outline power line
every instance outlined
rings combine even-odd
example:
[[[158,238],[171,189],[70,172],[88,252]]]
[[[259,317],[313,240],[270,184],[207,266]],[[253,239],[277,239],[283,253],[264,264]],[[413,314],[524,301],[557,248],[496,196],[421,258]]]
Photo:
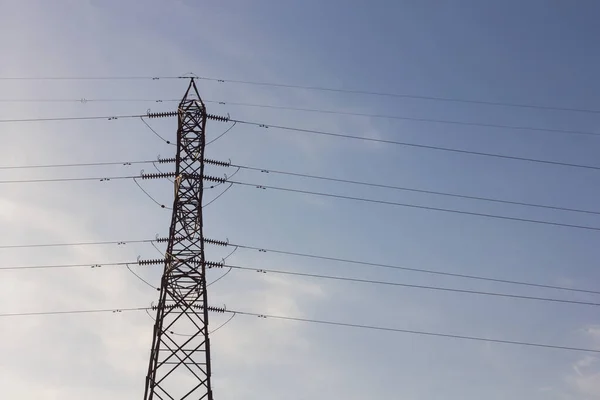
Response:
[[[190,76],[120,76],[64,77],[0,77],[0,81],[55,80],[159,80],[182,79],[189,79],[193,77],[200,80],[210,81],[220,83],[238,84],[295,89],[300,89],[336,93],[376,96],[381,97],[402,98],[433,101],[473,104],[492,106],[496,106],[554,111],[560,111],[599,114],[600,110],[594,109],[571,107],[550,106],[546,105],[471,99],[455,97],[434,96],[406,93],[351,89],[346,89],[313,85],[300,85],[272,82],[226,79],[213,77],[199,76],[190,73]]]
[[[140,190],[150,199],[157,205],[163,209],[167,209],[171,210],[172,208],[166,206],[166,205],[159,202],[151,195],[138,183],[136,178],[133,178],[133,181]]]
[[[269,104],[265,104],[212,100],[204,100],[205,103],[234,106],[293,111],[335,115],[342,115],[380,119],[396,120],[466,126],[503,129],[537,132],[547,132],[565,134],[577,135],[600,136],[599,132],[580,130],[548,128],[544,127],[514,125],[452,120],[391,115],[368,113],[353,112],[325,109],[284,106]],[[180,100],[172,99],[92,99],[82,98],[80,99],[42,99],[38,100],[32,99],[0,99],[0,102],[21,102],[30,103],[34,102],[51,103],[55,102],[62,103],[80,103],[84,104],[90,102],[148,102],[159,103],[176,102]]]
[[[41,265],[15,266],[0,266],[0,270],[17,270],[15,271],[24,270],[47,269],[60,269],[83,268],[89,268],[93,269],[98,268],[109,266],[125,266],[129,264],[137,264],[136,262],[132,262],[128,263],[124,262],[112,262],[110,263],[98,263],[76,264],[63,264]]]
[[[206,143],[207,147],[208,145],[212,144],[220,139],[235,127],[236,123],[235,121],[233,124],[233,125],[228,128],[220,134],[213,139]]]
[[[350,323],[328,320],[305,318],[289,316],[259,313],[247,311],[231,310],[220,309],[219,312],[229,313],[231,314],[257,317],[263,319],[273,319],[342,327],[386,332],[401,333],[413,335],[474,341],[541,348],[579,352],[596,353],[600,353],[599,349],[586,348],[569,346],[555,345],[536,342],[510,340],[436,332],[412,330],[375,325]],[[115,313],[142,311],[150,310],[153,307],[130,307],[126,308],[92,309],[65,310],[55,311],[26,312],[12,313],[1,313],[0,318],[67,315],[86,314]]]
[[[155,241],[158,239],[145,239],[143,240],[138,240],[116,241],[98,241],[80,242],[60,243],[38,244],[30,244],[8,245],[0,245],[0,249],[28,248],[49,247],[66,247],[77,246],[100,245],[125,245],[135,243],[150,243]]]
[[[265,319],[274,319],[310,323],[333,326],[390,332],[424,336],[439,337],[475,341],[534,347],[583,352],[600,353],[600,350],[538,343],[533,342],[517,341],[471,336],[434,332],[412,330],[364,324],[358,324],[306,318],[267,314],[262,314],[250,312],[234,311],[227,310],[224,312],[234,312],[238,315],[254,316]]]
[[[271,128],[290,131],[315,134],[340,138],[396,145],[400,146],[450,152],[496,158],[560,166],[584,169],[600,170],[600,166],[595,166],[531,158],[514,156],[452,148],[414,143],[364,137],[318,130],[298,128],[286,126],[267,124],[255,122],[228,118],[226,121],[265,128]],[[145,118],[150,116],[147,114],[139,114],[137,115],[105,116],[73,117],[43,118],[0,120],[0,123],[5,122],[23,122],[46,121],[85,120],[96,119],[105,119],[110,120],[122,118]]]
[[[466,98],[423,95],[411,93],[406,93],[353,89],[346,89],[313,85],[298,85],[283,83],[233,79],[227,79],[204,76],[198,76],[194,73],[189,76],[104,76],[54,77],[50,76],[42,77],[0,77],[0,81],[57,80],[151,80],[153,81],[175,79],[188,79],[192,78],[220,83],[226,83],[259,86],[275,87],[291,89],[300,89],[325,92],[336,93],[410,99],[481,105],[488,106],[495,106],[553,111],[577,112],[591,114],[600,114],[600,110],[596,109],[577,107],[567,107],[499,101],[470,99]]]
[[[470,290],[455,288],[410,284],[385,280],[376,280],[356,278],[341,276],[308,273],[270,269],[258,268],[227,264],[223,264],[219,267],[229,269],[226,273],[212,283],[216,282],[228,274],[232,269],[239,270],[263,273],[271,273],[283,275],[349,282],[385,286],[400,287],[418,289],[424,290],[487,296],[525,300],[588,306],[600,306],[600,303],[594,302],[562,299],[547,297],[531,296],[497,292]],[[139,265],[135,260],[130,262],[104,263],[72,264],[38,265],[20,266],[10,266],[0,267],[0,270],[10,270],[17,271],[22,270],[87,268],[95,269],[107,266],[125,266],[134,275],[144,283],[153,289],[157,289],[130,269],[130,265]]]
[[[309,174],[257,167],[233,163],[229,165],[236,168],[266,173],[297,177],[371,187],[396,190],[458,198],[522,206],[595,215],[600,215],[600,211],[596,211],[543,204],[525,202],[502,199],[445,192],[393,185],[381,184],[372,182],[344,179],[327,176]],[[0,170],[45,168],[66,167],[80,167],[97,166],[120,165],[126,166],[134,164],[152,164],[161,160],[139,160],[137,161],[122,161],[89,163],[57,164],[37,165],[5,166],[0,166]],[[63,181],[62,177],[55,179],[25,180],[24,182],[15,180],[9,181],[0,181],[0,183],[23,183],[46,182]],[[89,178],[76,178],[72,180],[99,180],[104,178]],[[120,177],[109,177],[103,179],[125,179],[134,177]]]
[[[40,118],[13,119],[6,119],[0,120],[0,123],[11,123],[34,122],[64,121],[83,120],[112,120],[123,119],[140,118],[144,118],[148,117],[148,114],[137,114],[135,115],[125,115],[103,116],[95,116],[73,117],[62,117]]]
[[[277,249],[251,246],[234,243],[229,243],[226,245],[244,249],[253,250],[265,253],[267,252],[284,255],[344,263],[370,267],[413,272],[467,279],[485,281],[499,283],[541,288],[593,294],[600,294],[600,291],[590,290],[560,286],[513,280],[495,278],[478,275],[465,274],[426,269],[415,268],[381,263],[363,261],[352,259],[336,257],[326,256],[316,254],[288,251]]]
[[[600,215],[600,211],[594,211],[547,205],[484,197],[480,196],[473,196],[444,192],[428,190],[369,182],[337,178],[325,176],[300,173],[256,167],[235,164],[231,164],[231,166],[243,169],[268,173],[327,181],[358,185],[363,186],[397,190],[451,197],[507,204],[564,211]]]
[[[206,77],[201,76],[196,79],[224,83],[230,83],[263,86],[320,91],[340,93],[377,96],[384,97],[404,98],[435,101],[485,105],[490,106],[499,106],[517,108],[537,109],[551,111],[561,111],[576,112],[598,114],[600,110],[592,109],[551,106],[509,102],[491,101],[470,99],[454,97],[431,96],[403,93],[397,93],[378,91],[334,88],[330,87],[286,84],[270,82],[264,82],[244,80],[236,80]]]
[[[398,120],[453,125],[505,129],[538,132],[546,132],[577,135],[600,136],[600,132],[578,130],[562,129],[527,126],[500,124],[484,123],[468,121],[463,121],[428,118],[424,118],[378,114],[342,111],[322,109],[283,106],[273,105],[235,102],[213,101],[205,101],[208,103],[217,103],[222,105],[226,105],[283,110],[306,112],[325,114],[354,116],[381,119]]]
[[[32,179],[12,180],[8,180],[0,181],[0,184],[12,184],[35,183],[64,182],[85,181],[95,181],[102,182],[114,180],[132,179],[137,178],[141,178],[140,174],[135,176],[117,176],[95,177],[87,177],[65,178],[50,178]]]
[[[352,259],[289,251],[278,249],[259,247],[233,243],[227,243],[226,245],[232,247],[259,251],[305,258],[323,260],[363,266],[421,273],[467,279],[484,281],[507,284],[575,292],[591,294],[600,294],[600,291],[591,290],[529,282],[495,278],[478,275],[472,275],[425,269],[414,268],[381,263],[363,261]],[[40,244],[5,245],[0,247],[4,249],[11,248],[59,247],[90,245],[105,245],[112,244],[123,245],[129,243],[155,243],[160,239],[143,239],[141,240],[119,241],[85,242]],[[66,264],[0,267],[0,270],[40,269],[90,267],[93,266],[118,266],[130,264],[133,265],[139,263],[136,261],[129,262],[103,263]],[[245,268],[251,270],[256,270],[256,268]],[[212,243],[211,240],[206,243]]]
[[[364,284],[399,287],[456,293],[497,297],[546,302],[592,306],[599,307],[600,303],[583,301],[534,296],[521,295],[497,292],[470,290],[435,286],[408,284],[398,282],[364,279],[330,275],[306,273],[272,269],[254,268],[226,264],[222,267],[234,269],[252,271],[262,273],[271,273],[292,276],[305,277],[330,280],[350,282]]]
[[[128,271],[132,274],[139,280],[145,284],[147,286],[155,290],[159,291],[160,289],[151,284],[150,283],[135,272],[133,271],[129,265],[130,264],[125,264],[126,267]]]
[[[594,166],[588,165],[530,158],[475,151],[437,146],[389,140],[364,137],[317,130],[298,128],[286,126],[266,124],[248,121],[233,119],[228,121],[255,126],[262,128],[271,128],[304,133],[308,133],[346,139],[358,140],[409,147],[440,151],[452,152],[456,153],[473,155],[503,159],[507,159],[528,162],[567,167],[596,170],[600,170],[600,166]]]
[[[0,313],[0,318],[20,317],[37,316],[47,316],[81,314],[88,314],[111,313],[115,313],[135,311],[143,311],[152,308],[150,307],[132,307],[128,308],[120,308],[98,309],[86,309],[55,311],[28,312],[8,313]]]
[[[235,181],[229,181],[230,183],[242,186],[253,187],[260,189],[269,189],[286,192],[304,194],[332,198],[349,200],[375,204],[387,205],[426,210],[481,217],[504,220],[563,227],[596,231],[600,231],[600,227],[595,227],[584,225],[579,225],[540,220],[525,218],[505,216],[501,215],[475,212],[436,207],[426,206],[415,204],[403,203],[360,197],[341,195],[330,193],[306,190],[287,188],[277,186],[259,185],[251,183]]]
[[[176,145],[176,144],[171,143],[170,141],[166,139],[162,136],[145,121],[143,117],[140,117],[141,122],[157,137],[165,143],[169,145],[177,146]]]
[[[262,189],[269,189],[286,192],[312,195],[324,197],[357,201],[375,204],[379,204],[434,211],[496,219],[507,220],[528,223],[572,228],[596,231],[600,231],[600,227],[563,223],[525,218],[505,216],[496,214],[483,213],[420,205],[360,197],[341,195],[330,193],[288,188],[276,186],[261,185],[253,183],[226,180],[231,184]],[[108,181],[112,180],[141,178],[143,176],[112,176],[103,178],[95,177],[35,179],[27,180],[20,180],[0,181],[1,184],[36,183],[77,181]],[[163,205],[155,201],[160,206],[164,208]]]
[[[90,103],[110,103],[115,102],[119,103],[124,102],[152,102],[156,103],[171,102],[179,102],[181,99],[152,99],[144,98],[146,99],[138,98],[90,98],[83,97],[79,98],[57,98],[35,99],[0,99],[0,103],[79,103],[83,104]]]
[[[20,180],[8,180],[0,181],[0,184],[20,184],[43,183],[72,182],[82,182],[86,181],[105,182],[115,180],[120,180],[131,179],[141,191],[157,205],[163,209],[171,210],[172,208],[165,205],[159,202],[138,183],[136,179],[144,179],[147,175],[141,174],[143,175],[127,176],[116,176],[94,177],[61,178],[24,179]],[[229,190],[234,185],[230,184],[225,190],[202,207],[208,206],[217,200]],[[220,183],[210,187],[211,189],[220,185]]]
[[[48,164],[28,165],[24,165],[0,166],[0,170],[28,169],[56,168],[86,167],[93,166],[110,166],[114,165],[129,166],[133,164],[149,164],[159,161],[157,160],[138,160],[136,161],[120,161],[98,162],[77,163],[61,164]]]
[[[188,76],[89,76],[69,77],[65,76],[59,77],[45,76],[40,77],[0,77],[0,81],[26,81],[30,80],[34,81],[45,80],[147,80],[188,79],[192,77]]]

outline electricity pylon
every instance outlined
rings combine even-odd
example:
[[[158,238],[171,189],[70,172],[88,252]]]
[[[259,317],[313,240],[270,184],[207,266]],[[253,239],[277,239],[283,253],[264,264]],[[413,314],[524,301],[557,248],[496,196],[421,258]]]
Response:
[[[193,78],[178,108],[177,152],[174,184],[175,192],[171,222],[158,304],[156,308],[156,320],[144,395],[144,400],[173,400],[178,399],[201,400],[213,400],[211,385],[211,364],[208,328],[208,313],[206,285],[206,264],[204,250],[202,207],[204,167],[205,132],[207,117],[206,108],[200,97]]]

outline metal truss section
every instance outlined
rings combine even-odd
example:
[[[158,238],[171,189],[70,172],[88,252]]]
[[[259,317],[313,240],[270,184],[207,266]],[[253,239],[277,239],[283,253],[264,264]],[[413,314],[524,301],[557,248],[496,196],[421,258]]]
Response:
[[[202,211],[205,135],[207,115],[205,107],[198,93],[195,83],[193,78],[178,108],[177,154],[174,186],[175,192],[172,217],[158,304],[156,308],[156,320],[144,396],[144,400],[174,400],[179,399],[212,400],[210,349],[208,333],[208,317]]]

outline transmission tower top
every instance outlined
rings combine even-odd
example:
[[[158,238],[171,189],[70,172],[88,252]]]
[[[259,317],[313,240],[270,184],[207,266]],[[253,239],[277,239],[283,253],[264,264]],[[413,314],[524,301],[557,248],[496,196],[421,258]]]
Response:
[[[202,100],[199,94],[194,78],[190,78],[190,83],[182,99],[181,103],[198,101],[200,104],[201,108],[205,108],[204,102]]]

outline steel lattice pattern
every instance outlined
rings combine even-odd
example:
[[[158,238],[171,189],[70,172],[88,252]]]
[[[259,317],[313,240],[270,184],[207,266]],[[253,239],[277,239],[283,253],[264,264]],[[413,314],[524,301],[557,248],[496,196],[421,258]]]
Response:
[[[144,397],[145,400],[202,399],[212,400],[210,356],[208,330],[208,318],[202,214],[202,186],[204,166],[205,129],[207,116],[205,107],[200,98],[195,83],[193,79],[178,109],[177,151],[175,177],[175,196],[164,270],[161,286],[149,366]],[[184,336],[172,332],[186,332]]]

